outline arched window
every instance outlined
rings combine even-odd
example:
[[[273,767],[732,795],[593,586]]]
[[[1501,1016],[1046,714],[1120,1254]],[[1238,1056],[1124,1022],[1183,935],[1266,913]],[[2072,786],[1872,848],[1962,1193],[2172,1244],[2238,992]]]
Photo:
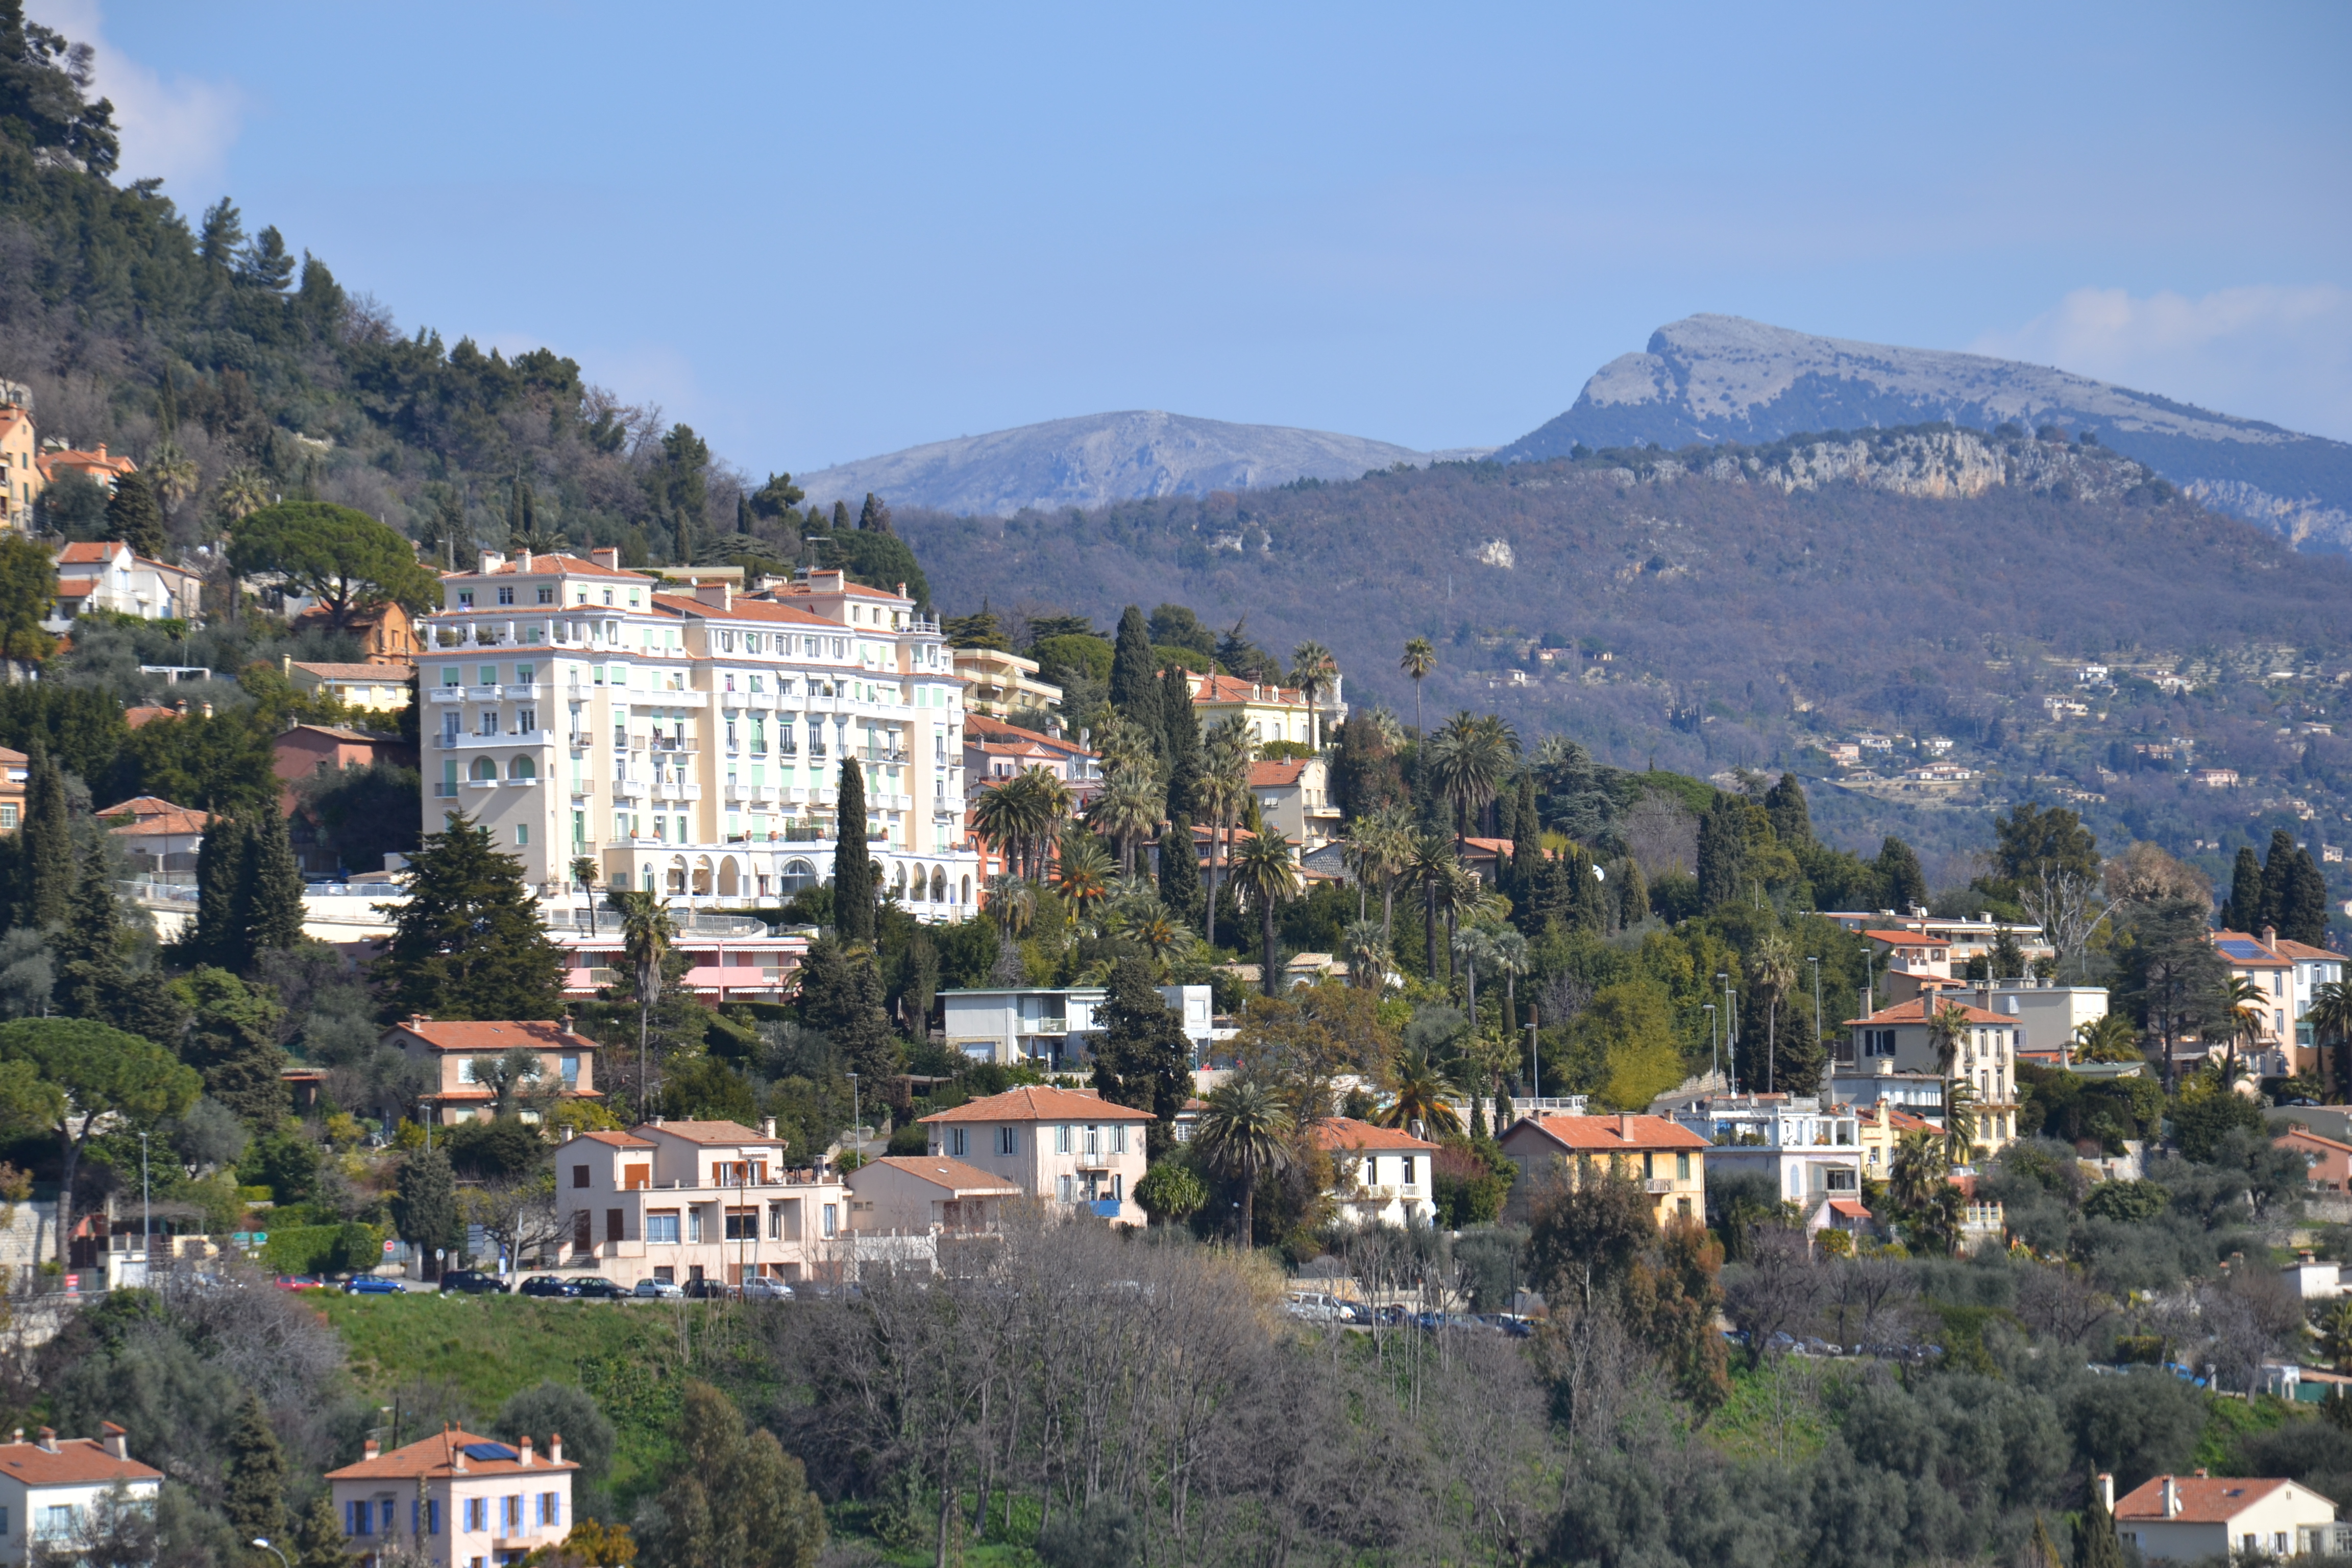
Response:
[[[471,765],[471,778],[478,782],[495,782],[499,776],[498,766],[494,759],[487,756],[477,757]]]
[[[959,902],[967,906],[971,903],[972,896],[971,878],[968,874],[962,877]]]
[[[948,895],[948,887],[946,875],[942,868],[933,868],[929,880],[929,898],[932,902],[945,902]]]
[[[509,780],[530,780],[536,778],[536,766],[534,758],[527,756],[518,756],[511,760],[509,772]]]

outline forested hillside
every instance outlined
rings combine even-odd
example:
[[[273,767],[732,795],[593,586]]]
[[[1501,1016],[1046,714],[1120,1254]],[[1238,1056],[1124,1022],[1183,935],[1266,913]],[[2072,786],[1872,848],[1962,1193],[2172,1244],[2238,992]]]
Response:
[[[1415,695],[1396,662],[1407,637],[1429,637],[1440,656],[1420,695],[1428,708],[1494,710],[1533,739],[1564,731],[1614,763],[1706,774],[1740,767],[1829,774],[1824,746],[1862,729],[1952,739],[1954,758],[1993,776],[1956,794],[1906,801],[1895,792],[1817,791],[1822,827],[1857,849],[1895,830],[1934,850],[1981,841],[1984,807],[2030,795],[2071,800],[2110,836],[2158,838],[2181,854],[2300,817],[2291,797],[2339,818],[2347,755],[2332,735],[2279,735],[2282,726],[2329,721],[2351,654],[2338,613],[2352,568],[2294,553],[2276,536],[2200,508],[2137,464],[2096,446],[1932,426],[1684,453],[1601,453],[1539,464],[1444,464],[1330,483],[984,521],[903,512],[898,526],[949,592],[946,608],[1109,613],[1123,602],[1177,601],[1276,650],[1312,638],[1337,654],[1349,700],[1411,713]],[[2113,666],[2116,681],[2081,714],[2051,715],[2045,698],[2074,699],[2084,662]],[[2190,786],[2189,759],[2242,773],[2235,791]],[[2131,746],[2190,740],[2157,770]]]

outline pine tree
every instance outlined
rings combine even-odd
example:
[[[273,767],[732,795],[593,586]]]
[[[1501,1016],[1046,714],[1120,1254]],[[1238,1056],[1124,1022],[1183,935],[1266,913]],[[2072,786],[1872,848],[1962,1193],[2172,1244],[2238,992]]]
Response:
[[[350,1568],[361,1559],[343,1550],[345,1537],[331,1494],[323,1489],[314,1495],[295,1530],[293,1561],[296,1568]]]
[[[410,862],[406,902],[396,910],[394,931],[373,968],[386,1017],[422,1013],[444,1019],[546,1020],[557,1017],[562,997],[563,962],[541,925],[519,860],[497,848],[489,832],[459,815],[442,833],[428,835]]]
[[[292,1110],[288,1088],[281,1075],[287,1058],[276,1035],[284,1013],[267,988],[252,989],[226,969],[205,965],[172,984],[178,1002],[192,1016],[179,1052],[182,1060],[203,1075],[205,1094],[233,1110],[259,1135],[276,1131]]]
[[[2225,929],[2257,934],[2260,927],[2263,877],[2261,864],[2253,848],[2249,845],[2240,847],[2234,861],[2231,891],[2222,915]]]
[[[826,1034],[840,1051],[848,1068],[857,1072],[864,1082],[877,1086],[901,1068],[900,1052],[885,1011],[885,990],[871,950],[848,947],[835,930],[812,944],[803,966],[800,1005],[802,1023]]]
[[[286,1523],[284,1500],[287,1475],[284,1453],[257,1396],[248,1391],[226,1434],[226,1471],[220,1508],[241,1542],[265,1539],[276,1545],[284,1538]]]
[[[198,895],[195,922],[184,943],[195,962],[242,974],[250,968],[252,958],[244,913],[248,832],[240,819],[216,816],[210,819],[198,850],[196,872]]]
[[[1108,683],[1108,700],[1120,714],[1154,739],[1154,751],[1158,751],[1166,732],[1165,717],[1161,710],[1160,680],[1156,658],[1149,639],[1146,618],[1139,606],[1131,605],[1125,608],[1117,629],[1112,668]]]
[[[16,894],[16,922],[43,928],[65,920],[77,880],[63,773],[48,752],[42,736],[36,734],[29,747],[27,799],[19,855],[20,883]]]
[[[1801,783],[1793,773],[1784,772],[1780,780],[1765,795],[1765,808],[1779,842],[1792,848],[1812,840],[1808,803]]]
[[[112,539],[127,543],[135,553],[150,559],[160,559],[168,547],[162,511],[150,481],[145,476],[135,471],[118,476],[107,505],[108,531]]]
[[[411,1151],[401,1163],[397,1188],[390,1203],[393,1220],[400,1237],[430,1258],[436,1249],[455,1250],[463,1239],[464,1226],[452,1168],[445,1149],[437,1148]]]
[[[896,534],[888,507],[873,492],[866,492],[856,526],[859,531],[890,534]]]
[[[836,817],[837,822],[834,882],[835,927],[845,942],[871,942],[875,936],[875,874],[867,842],[867,825],[863,771],[855,757],[844,757],[841,765]]]
[[[303,882],[299,862],[291,847],[288,825],[274,798],[265,802],[246,839],[237,911],[246,952],[256,957],[263,952],[289,950],[301,941],[303,917]]]
[[[117,1020],[116,1010],[124,1002],[128,981],[121,952],[122,930],[119,909],[101,850],[94,839],[85,853],[82,868],[55,945],[60,976],[58,994],[61,1010],[68,1016],[125,1026]]]
[[[2262,896],[2255,924],[2248,929],[2257,935],[2265,927],[2276,928],[2284,935],[2285,908],[2298,848],[2291,834],[2283,829],[2274,829],[2264,859],[2262,884]]]

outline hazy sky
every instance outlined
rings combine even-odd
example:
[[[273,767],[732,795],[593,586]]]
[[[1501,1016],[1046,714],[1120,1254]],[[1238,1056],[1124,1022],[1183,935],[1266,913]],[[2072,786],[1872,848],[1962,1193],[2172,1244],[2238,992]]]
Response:
[[[124,178],[158,173],[191,216],[223,193],[389,306],[399,321],[511,349],[550,344],[628,399],[657,402],[749,470],[798,469],[1051,417],[1136,407],[1337,430],[1423,447],[1501,444],[1565,409],[1592,369],[1685,313],[1722,310],[1828,335],[2014,354],[2301,429],[2352,439],[2352,5],[1748,6],[1007,5],[283,5],[30,0],[34,16],[99,44],[100,80],[125,122]]]

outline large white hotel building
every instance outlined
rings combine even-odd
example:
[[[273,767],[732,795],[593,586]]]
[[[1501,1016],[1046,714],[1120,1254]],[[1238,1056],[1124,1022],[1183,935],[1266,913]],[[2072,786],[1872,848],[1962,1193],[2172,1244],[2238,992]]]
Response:
[[[444,578],[442,608],[419,628],[425,832],[438,832],[456,812],[488,828],[549,897],[567,889],[575,859],[590,858],[609,888],[656,890],[703,906],[770,902],[832,877],[839,769],[845,757],[863,766],[877,882],[921,919],[954,920],[974,912],[978,860],[966,845],[961,690],[936,620],[920,617],[912,598],[849,583],[840,572],[812,572],[756,597],[718,582],[683,588],[618,566],[616,551],[596,550],[590,556],[484,554],[479,571]]]

